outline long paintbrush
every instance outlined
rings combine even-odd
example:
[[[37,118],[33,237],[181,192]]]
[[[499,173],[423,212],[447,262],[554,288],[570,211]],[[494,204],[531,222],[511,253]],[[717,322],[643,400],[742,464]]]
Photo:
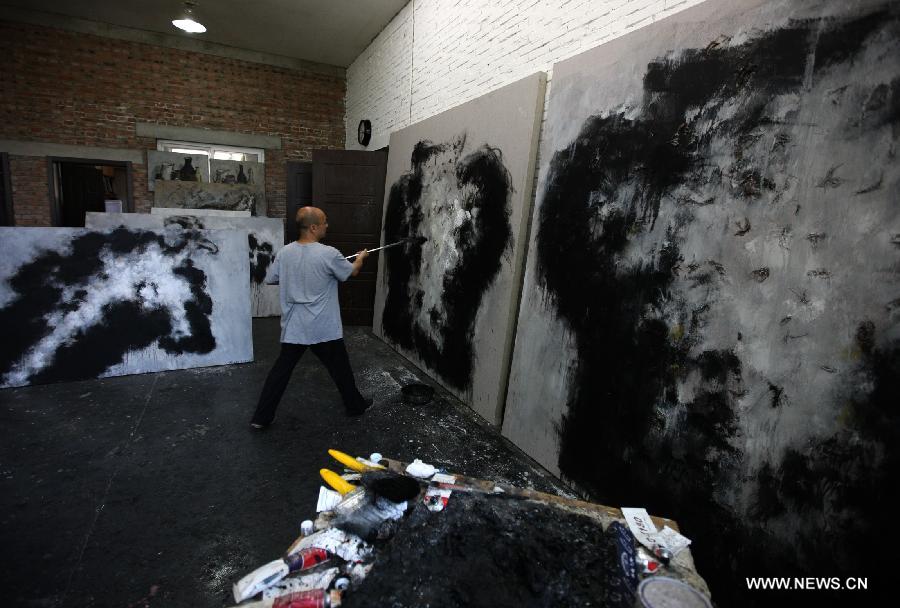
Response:
[[[423,237],[407,237],[396,242],[373,249],[369,250],[368,253],[370,253],[385,249],[406,243],[412,243],[420,245],[427,241],[427,237]],[[345,257],[348,261],[358,256],[358,254],[354,254]]]

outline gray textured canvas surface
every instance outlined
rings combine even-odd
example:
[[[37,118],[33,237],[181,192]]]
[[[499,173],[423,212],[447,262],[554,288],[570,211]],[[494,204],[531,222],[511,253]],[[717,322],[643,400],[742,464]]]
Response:
[[[156,230],[167,228],[203,230],[229,230],[242,231],[247,235],[249,246],[250,271],[249,292],[252,317],[281,316],[277,285],[266,285],[264,281],[267,270],[275,254],[284,243],[284,232],[282,220],[274,218],[201,216],[186,214],[159,215],[132,213],[113,214],[89,212],[86,215],[86,228],[103,229],[124,226],[128,228]]]
[[[159,207],[152,207],[149,212],[153,215],[193,215],[208,216],[231,217],[252,217],[249,210],[238,211],[228,210],[206,209],[187,209]]]
[[[897,443],[882,431],[894,427],[900,341],[900,230],[897,87],[900,71],[900,19],[896,2],[746,1],[704,3],[554,66],[516,343],[502,433],[546,467],[623,505],[642,496],[700,536],[695,545],[722,548],[721,558],[740,546],[742,555],[783,573],[782,565],[822,563],[829,573],[867,558],[851,548],[877,545],[861,540],[881,518],[879,492],[896,473]],[[706,555],[712,569],[732,563]],[[732,584],[719,589],[741,589],[737,570]]]
[[[75,228],[0,228],[0,322],[6,328],[0,367],[0,386],[5,387],[244,362],[253,359],[250,304],[246,294],[249,277],[247,237],[238,231],[95,230]]]
[[[243,184],[234,184],[169,181],[157,182],[154,194],[154,207],[213,210],[248,211],[254,216],[265,217],[267,209],[264,191],[254,186]]]
[[[404,237],[427,237],[425,244],[391,248],[379,255],[374,331],[492,423],[500,421],[512,339],[532,189],[534,160],[545,82],[544,73],[537,73],[470,102],[392,134],[387,170],[383,244]]]

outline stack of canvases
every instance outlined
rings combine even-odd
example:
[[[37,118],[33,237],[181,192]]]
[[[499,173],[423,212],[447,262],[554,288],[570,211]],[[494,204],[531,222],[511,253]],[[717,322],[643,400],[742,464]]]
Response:
[[[423,250],[388,250],[381,265],[375,331],[478,410],[523,450],[607,504],[647,504],[675,519],[698,541],[697,563],[725,604],[739,605],[745,576],[865,576],[858,564],[891,563],[877,524],[892,517],[888,490],[900,475],[900,350],[898,150],[900,131],[900,9],[895,1],[869,0],[858,2],[744,0],[732,3],[706,2],[554,66],[533,214],[528,212],[530,174],[517,174],[514,165],[532,155],[535,76],[391,135],[384,242],[418,235],[430,238]],[[529,234],[519,219],[533,217]],[[515,100],[503,95],[520,86]]]
[[[0,323],[4,328],[4,347],[0,356],[0,387],[83,379],[252,361],[253,355],[251,323],[251,275],[263,275],[284,232],[279,219],[277,226],[238,227],[232,223],[269,221],[262,218],[225,218],[101,213],[87,215],[87,228],[0,228]],[[253,307],[260,314],[277,314],[277,298],[256,289]]]

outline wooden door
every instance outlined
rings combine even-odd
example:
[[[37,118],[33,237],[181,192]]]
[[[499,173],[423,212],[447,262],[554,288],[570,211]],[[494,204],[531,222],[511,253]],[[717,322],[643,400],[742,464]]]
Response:
[[[327,215],[329,226],[325,243],[337,248],[347,256],[364,248],[371,249],[379,246],[380,239],[387,156],[386,151],[315,150],[313,154],[313,200],[315,205],[323,209]],[[342,318],[344,324],[371,326],[373,319],[377,264],[373,255],[368,259],[359,275],[343,283],[339,288]]]
[[[298,239],[298,232],[295,219],[297,210],[302,207],[312,205],[312,162],[297,162],[293,161],[287,163],[287,193],[285,227],[285,245]]]

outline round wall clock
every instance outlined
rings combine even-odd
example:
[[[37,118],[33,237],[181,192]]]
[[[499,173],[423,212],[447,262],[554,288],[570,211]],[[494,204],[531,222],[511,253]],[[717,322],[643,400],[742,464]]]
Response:
[[[358,129],[358,140],[359,144],[363,146],[367,146],[371,138],[371,124],[370,120],[364,119],[359,122]]]

